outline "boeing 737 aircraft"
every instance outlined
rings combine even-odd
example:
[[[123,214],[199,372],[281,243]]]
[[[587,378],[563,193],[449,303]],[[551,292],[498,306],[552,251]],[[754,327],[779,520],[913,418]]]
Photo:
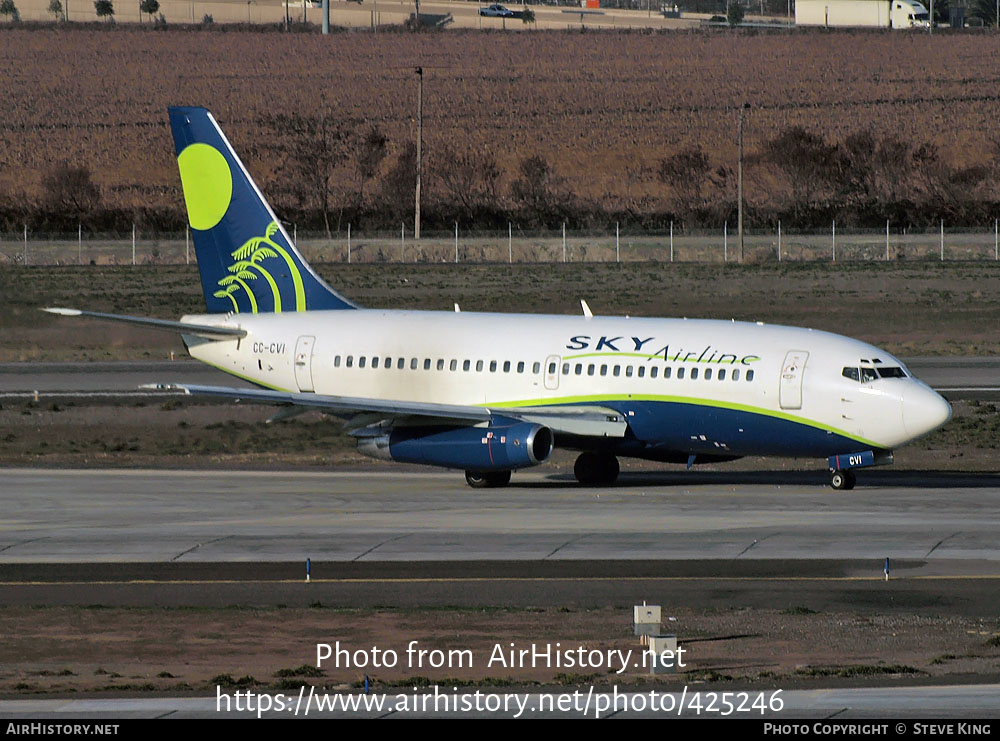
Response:
[[[190,385],[174,386],[188,393],[280,405],[276,419],[312,409],[343,417],[361,452],[379,458],[465,470],[468,483],[473,487],[506,486],[512,471],[545,463],[555,446],[580,452],[574,473],[582,484],[613,484],[621,456],[688,465],[733,460],[747,455],[826,459],[834,489],[851,489],[857,468],[892,462],[892,449],[930,432],[949,420],[951,409],[944,399],[910,374],[898,359],[872,345],[823,331],[731,321],[592,316],[569,316],[363,309],[326,285],[299,253],[210,112],[202,108],[170,108],[169,115],[208,313],[173,321],[63,309],[47,311],[122,321],[178,331],[192,357],[257,385],[255,389]]]

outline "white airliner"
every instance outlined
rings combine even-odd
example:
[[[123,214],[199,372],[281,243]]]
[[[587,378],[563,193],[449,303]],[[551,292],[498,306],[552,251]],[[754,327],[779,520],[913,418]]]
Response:
[[[544,463],[556,446],[580,452],[574,471],[581,484],[612,484],[619,473],[618,456],[690,465],[753,456],[826,458],[833,488],[852,489],[857,468],[892,462],[892,449],[937,429],[951,417],[950,405],[883,349],[824,331],[732,321],[593,316],[585,304],[582,316],[380,310],[359,308],[325,284],[298,252],[211,114],[203,108],[171,108],[169,113],[208,312],[173,321],[63,309],[47,311],[129,322],[179,331],[192,357],[258,385],[256,389],[187,385],[173,386],[185,392],[279,405],[278,419],[314,408],[343,418],[360,451],[375,457],[465,470],[468,483],[474,487],[507,485],[512,471]]]

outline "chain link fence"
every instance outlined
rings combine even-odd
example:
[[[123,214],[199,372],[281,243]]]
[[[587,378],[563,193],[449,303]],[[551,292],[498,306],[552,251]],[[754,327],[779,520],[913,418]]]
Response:
[[[918,232],[897,230],[888,222],[884,230],[842,229],[833,222],[827,231],[783,231],[779,224],[772,230],[746,230],[742,240],[730,224],[717,229],[683,230],[669,224],[657,232],[630,230],[623,224],[608,232],[588,230],[522,230],[512,224],[504,231],[463,230],[460,224],[450,231],[423,231],[419,240],[414,239],[412,225],[401,224],[399,232],[352,232],[350,226],[332,234],[299,231],[294,223],[285,227],[301,252],[312,262],[369,263],[449,263],[668,262],[700,263],[829,262],[918,260],[983,261],[1000,259],[997,219],[988,225],[952,226],[942,223],[937,230]],[[145,232],[136,228],[131,234],[92,234],[81,227],[76,233],[37,233],[25,227],[20,233],[0,232],[0,265],[110,265],[191,264],[197,261],[190,232]]]

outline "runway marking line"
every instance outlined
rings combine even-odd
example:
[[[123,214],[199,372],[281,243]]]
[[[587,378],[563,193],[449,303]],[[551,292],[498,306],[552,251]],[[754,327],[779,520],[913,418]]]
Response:
[[[309,581],[302,579],[229,579],[207,580],[108,580],[86,581],[0,581],[0,587],[46,586],[173,585],[220,585],[243,584],[253,585],[280,584],[400,584],[445,583],[520,582],[598,582],[605,581],[628,582],[684,581],[717,582],[885,582],[884,576],[828,577],[613,577],[444,577],[384,578],[355,578],[333,579],[314,578]],[[907,581],[1000,580],[1000,575],[926,575],[922,576],[894,577],[888,581],[898,582]]]

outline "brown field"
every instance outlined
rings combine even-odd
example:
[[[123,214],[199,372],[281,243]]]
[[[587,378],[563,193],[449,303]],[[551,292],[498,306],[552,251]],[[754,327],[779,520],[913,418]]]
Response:
[[[599,202],[603,212],[650,216],[670,203],[654,172],[660,159],[695,145],[709,154],[713,166],[735,164],[736,106],[749,102],[745,144],[751,155],[782,129],[799,124],[833,142],[869,128],[890,139],[936,145],[949,168],[993,163],[998,139],[1000,46],[993,34],[821,33],[481,33],[287,35],[278,33],[157,32],[121,26],[110,30],[0,29],[0,63],[6,71],[4,116],[0,126],[0,201],[7,192],[15,205],[39,198],[42,177],[60,159],[89,166],[109,208],[166,208],[179,214],[181,200],[165,110],[169,104],[199,104],[212,109],[266,193],[277,188],[279,149],[266,123],[279,112],[315,115],[325,111],[359,129],[375,122],[387,133],[393,155],[412,137],[415,97],[414,65],[425,65],[425,146],[430,170],[447,149],[494,152],[505,198],[521,157],[542,153],[554,167],[558,191]],[[775,187],[774,174],[748,169],[747,200],[763,208]],[[1000,199],[994,180],[983,197],[994,204]],[[435,184],[430,180],[427,197],[433,201]]]

